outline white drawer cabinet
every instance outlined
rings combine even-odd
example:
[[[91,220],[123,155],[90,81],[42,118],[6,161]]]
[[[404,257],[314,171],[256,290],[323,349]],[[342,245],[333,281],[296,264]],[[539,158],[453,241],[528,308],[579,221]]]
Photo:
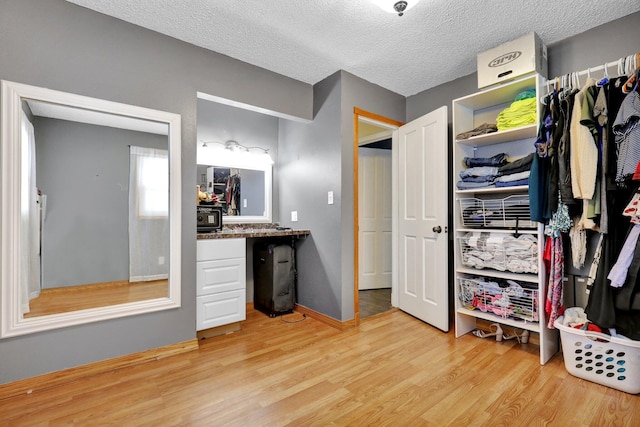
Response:
[[[197,302],[196,325],[198,331],[241,321],[246,319],[246,239],[242,238],[235,239],[205,239],[197,241]]]

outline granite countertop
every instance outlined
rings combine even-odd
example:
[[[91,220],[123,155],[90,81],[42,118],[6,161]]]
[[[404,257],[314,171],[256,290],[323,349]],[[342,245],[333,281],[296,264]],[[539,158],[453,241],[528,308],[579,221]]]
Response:
[[[310,234],[310,230],[306,229],[279,229],[278,225],[268,224],[237,224],[225,226],[222,230],[215,232],[201,233],[197,233],[197,239],[214,239],[237,238],[281,237],[294,236],[306,236]]]

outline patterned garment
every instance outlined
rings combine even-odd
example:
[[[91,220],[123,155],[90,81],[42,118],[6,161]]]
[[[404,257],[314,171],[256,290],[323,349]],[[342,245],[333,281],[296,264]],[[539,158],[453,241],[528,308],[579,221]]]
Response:
[[[550,330],[555,328],[553,324],[558,317],[564,313],[563,298],[564,257],[562,242],[562,236],[551,238],[550,262],[549,277],[549,285],[547,291],[545,310],[549,317],[547,326]]]
[[[632,224],[640,224],[640,194],[637,190],[633,196],[631,200],[624,210],[622,215],[629,217]]]
[[[637,166],[640,161],[640,95],[636,90],[626,96],[621,106],[613,126],[613,132],[615,136],[615,141],[618,151],[616,182],[620,187],[625,188],[626,184],[625,181],[633,175]]]

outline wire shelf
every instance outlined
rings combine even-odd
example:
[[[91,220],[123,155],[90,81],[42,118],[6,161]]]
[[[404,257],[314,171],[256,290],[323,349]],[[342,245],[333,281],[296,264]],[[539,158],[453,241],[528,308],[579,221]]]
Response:
[[[524,229],[536,228],[536,223],[530,220],[529,199],[528,195],[512,195],[504,198],[489,199],[473,198],[459,198],[460,210],[462,217],[462,222],[465,227],[474,228],[506,228],[513,229],[526,228]]]
[[[501,319],[511,318],[534,322],[539,322],[538,299],[538,290],[526,287],[527,285],[512,280],[492,281],[486,278],[464,277],[459,277],[459,300],[466,310],[479,310],[485,313],[491,313]]]

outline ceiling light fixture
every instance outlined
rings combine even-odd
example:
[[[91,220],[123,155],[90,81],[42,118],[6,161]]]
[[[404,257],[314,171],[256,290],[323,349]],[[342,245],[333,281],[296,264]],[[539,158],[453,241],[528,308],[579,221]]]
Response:
[[[417,4],[419,0],[370,0],[385,11],[391,13],[397,13],[399,17],[404,15],[403,14]]]
[[[229,140],[225,142],[211,141],[202,141],[202,148],[209,148],[209,144],[214,144],[215,150],[204,152],[198,151],[198,163],[207,164],[209,160],[205,161],[200,159],[200,157],[207,159],[212,156],[214,160],[225,164],[240,165],[265,164],[275,164],[269,154],[269,150],[261,147],[251,147],[242,145],[234,140]],[[252,153],[251,150],[259,150],[259,153]]]

